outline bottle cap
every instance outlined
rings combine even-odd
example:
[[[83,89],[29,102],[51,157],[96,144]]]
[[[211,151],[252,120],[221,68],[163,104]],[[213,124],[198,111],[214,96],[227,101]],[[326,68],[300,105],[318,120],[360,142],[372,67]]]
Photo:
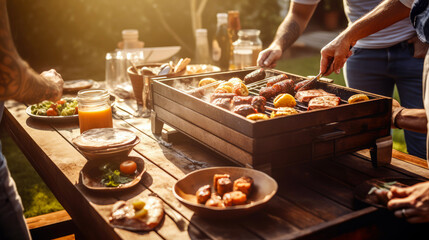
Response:
[[[138,34],[139,36],[138,30],[134,29],[126,29],[122,31],[122,38],[125,40],[137,40],[138,38]]]
[[[207,29],[203,28],[201,29],[196,29],[196,36],[206,36],[207,34]]]

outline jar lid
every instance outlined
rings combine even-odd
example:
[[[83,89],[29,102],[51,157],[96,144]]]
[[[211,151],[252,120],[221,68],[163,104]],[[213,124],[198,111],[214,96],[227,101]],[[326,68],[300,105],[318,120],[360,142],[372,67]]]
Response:
[[[260,30],[256,29],[241,29],[243,30],[239,30],[237,34],[239,35],[237,36],[244,36],[242,37],[253,36],[259,36],[260,34]]]

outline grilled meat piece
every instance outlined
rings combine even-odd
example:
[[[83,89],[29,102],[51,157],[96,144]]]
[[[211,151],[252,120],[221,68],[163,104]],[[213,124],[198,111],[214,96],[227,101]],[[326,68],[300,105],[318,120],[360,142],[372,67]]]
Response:
[[[252,178],[247,176],[244,176],[234,181],[233,187],[233,191],[240,191],[247,195],[249,195],[252,189],[253,184],[253,180]]]
[[[247,104],[251,104],[253,99],[253,96],[234,96],[232,99],[232,106],[234,107],[240,105]]]
[[[226,193],[232,191],[233,187],[233,184],[230,178],[219,178],[217,182],[217,193],[221,196],[222,196]]]
[[[229,110],[231,109],[231,99],[229,98],[218,98],[214,99],[211,103],[216,106]]]
[[[210,199],[206,201],[205,205],[208,206],[215,207],[219,207],[223,208],[226,206],[223,203],[222,198],[218,195],[214,193],[213,192]]]
[[[252,99],[251,104],[259,113],[263,113],[265,112],[266,98],[262,96],[254,96]]]
[[[244,77],[244,83],[247,84],[251,83],[264,79],[266,75],[265,70],[262,68],[255,70],[248,74]]]
[[[255,113],[257,113],[257,111],[252,105],[248,104],[243,104],[245,105],[241,105],[234,107],[232,111],[237,114],[241,115],[245,117],[250,114]]]
[[[305,80],[301,81],[295,84],[294,90],[297,92],[300,88],[310,81],[311,80]],[[309,90],[307,89],[301,89],[301,91],[304,90]]]
[[[200,203],[204,204],[209,198],[210,200],[211,194],[211,189],[210,185],[204,185],[197,190],[196,194],[197,202]]]
[[[310,100],[308,104],[308,110],[321,109],[323,109],[338,106],[340,103],[340,98],[336,96],[319,96],[321,97],[316,97]]]
[[[213,177],[213,187],[215,192],[217,192],[217,184],[219,179],[224,178],[228,178],[229,180],[230,176],[229,174],[215,174]]]
[[[312,98],[324,96],[335,96],[335,94],[329,93],[325,91],[322,89],[311,89],[313,90],[298,91],[295,96],[296,100],[300,101],[301,102],[309,102]]]
[[[285,74],[281,74],[279,75],[278,75],[271,77],[267,79],[267,85],[265,86],[269,87],[272,86],[277,83],[284,80],[288,79],[288,76]]]
[[[277,83],[272,86],[276,92],[276,95],[282,93],[288,93],[292,95],[294,95],[294,84],[293,80],[289,79],[288,80],[284,80]]]
[[[271,87],[262,87],[259,92],[259,95],[264,97],[264,98],[268,100],[276,96],[277,92]]]
[[[233,97],[236,96],[234,93],[213,93],[210,97],[210,102],[212,102],[216,99],[221,98],[229,98],[231,101]]]

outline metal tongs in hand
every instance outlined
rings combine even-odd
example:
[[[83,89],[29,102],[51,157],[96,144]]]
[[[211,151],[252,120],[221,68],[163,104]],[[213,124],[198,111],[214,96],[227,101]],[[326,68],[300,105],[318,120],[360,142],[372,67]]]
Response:
[[[319,72],[319,74],[308,82],[302,86],[297,90],[297,92],[302,90],[306,90],[314,88],[318,80],[328,71],[331,66],[332,63],[334,59],[332,58],[330,58],[326,70],[323,72]]]

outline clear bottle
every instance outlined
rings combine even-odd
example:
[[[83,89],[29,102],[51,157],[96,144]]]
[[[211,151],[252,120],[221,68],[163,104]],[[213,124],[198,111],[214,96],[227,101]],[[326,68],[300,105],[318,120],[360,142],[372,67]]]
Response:
[[[230,64],[229,69],[232,70],[236,69],[233,58],[233,47],[232,43],[238,40],[238,32],[241,28],[240,18],[239,11],[235,10],[230,10],[232,11],[228,11],[228,32],[230,40]]]
[[[107,90],[97,89],[96,90],[90,89],[78,91],[77,99],[79,108],[78,112],[80,131],[82,133],[87,130],[95,128],[109,128],[113,127],[112,113],[111,108],[110,99],[110,95]]]
[[[201,64],[210,64],[211,62],[209,48],[207,36],[207,29],[197,29],[196,32],[196,43],[195,58],[195,62]]]
[[[254,29],[242,29],[244,30],[239,30],[238,35],[238,40],[233,43],[234,60],[234,64],[237,69],[241,69],[245,67],[256,66],[257,64],[257,60],[258,56],[262,49],[262,42],[259,37],[260,33],[260,30]]]
[[[213,41],[212,51],[212,55],[213,63],[224,71],[229,69],[230,49],[230,41],[228,33],[227,24],[227,20],[228,16],[227,13],[217,13],[217,29],[215,37]]]

